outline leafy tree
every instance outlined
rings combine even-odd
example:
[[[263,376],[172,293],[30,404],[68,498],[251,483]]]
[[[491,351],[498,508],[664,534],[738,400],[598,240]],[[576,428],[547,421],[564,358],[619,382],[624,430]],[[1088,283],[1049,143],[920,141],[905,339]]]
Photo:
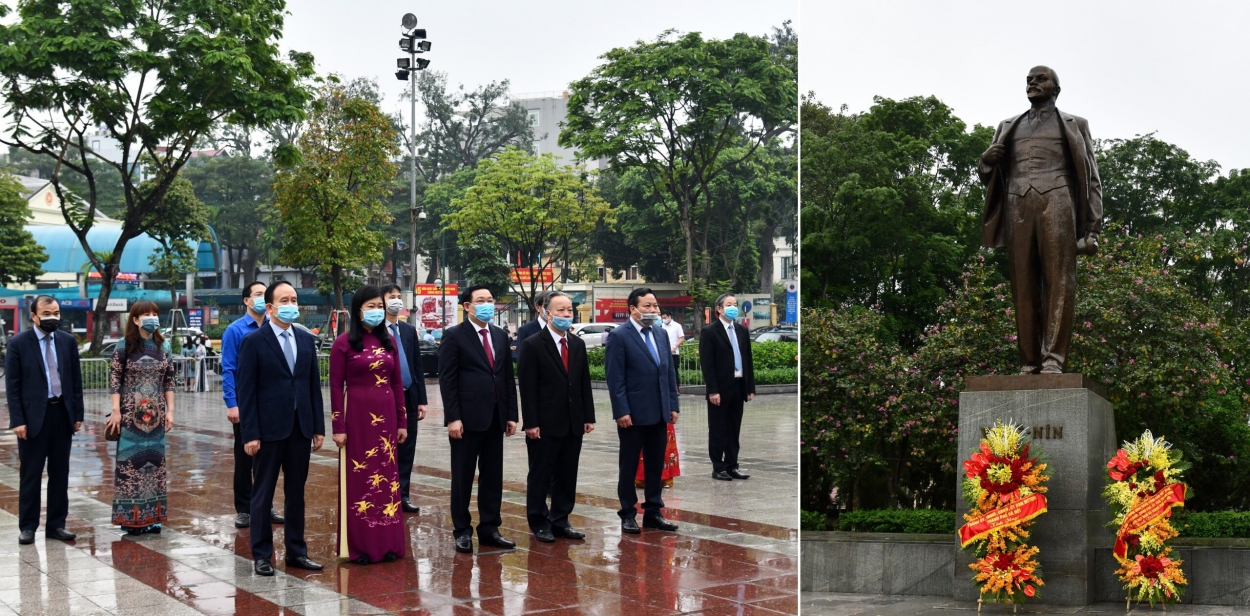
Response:
[[[262,241],[270,221],[266,215],[273,208],[272,193],[273,170],[271,161],[239,155],[192,160],[180,173],[194,186],[195,194],[210,210],[210,220],[222,248],[230,255],[231,267],[229,284],[233,287],[240,287],[257,275]]]
[[[343,273],[381,259],[382,248],[389,243],[385,233],[372,229],[373,225],[390,222],[385,206],[397,169],[392,161],[398,154],[396,135],[388,118],[368,99],[351,96],[338,80],[330,79],[314,102],[304,132],[296,142],[301,161],[292,167],[278,169],[273,194],[286,234],[282,253],[285,263],[313,263],[328,272],[333,283],[333,307],[343,309]]]
[[[154,277],[166,279],[171,295],[171,304],[177,307],[177,291],[179,279],[198,270],[197,260],[199,243],[209,236],[207,208],[197,197],[190,181],[180,176],[170,183],[149,226],[148,234],[160,244],[161,248],[148,257]],[[159,180],[149,180],[141,185],[141,189],[150,190],[159,184]]]
[[[924,329],[936,320],[935,308],[958,283],[965,266],[978,247],[983,191],[974,173],[980,155],[990,142],[992,130],[978,125],[970,131],[946,105],[932,97],[897,101],[881,98],[864,114],[838,113],[809,98],[802,103],[803,179],[801,201],[803,269],[801,273],[804,306],[831,307],[847,304],[878,307],[885,319],[884,326],[895,334],[904,349],[915,348]]]
[[[540,278],[542,272],[552,268],[558,260],[567,260],[568,247],[590,234],[601,220],[611,224],[612,210],[587,181],[582,170],[566,167],[558,167],[552,155],[532,156],[514,148],[509,148],[499,155],[481,162],[474,183],[463,196],[450,202],[450,211],[444,219],[447,229],[458,232],[461,242],[489,240],[508,257],[514,282],[511,286],[532,310],[534,295],[546,286]]]
[[[99,352],[108,300],[126,244],[154,224],[152,216],[200,137],[220,121],[247,127],[299,119],[309,94],[298,79],[312,73],[312,57],[293,53],[290,62],[284,61],[277,50],[286,10],[284,0],[238,0],[227,10],[213,3],[147,1],[118,3],[101,0],[24,0],[17,5],[17,20],[0,26],[0,40],[7,52],[0,55],[0,74],[7,76],[0,88],[11,124],[5,144],[57,160],[50,180],[62,201],[64,215],[102,279],[91,338],[93,352]],[[108,260],[101,260],[85,239],[98,211],[107,207],[99,191],[102,176],[118,176],[122,186],[122,230]],[[107,160],[89,146],[88,131],[101,130],[121,146],[120,160]],[[147,176],[159,178],[150,190],[142,189],[134,170],[142,162]],[[81,176],[85,189],[70,195],[61,174]],[[0,5],[0,18],[13,10]]]
[[[49,258],[41,246],[35,241],[32,234],[24,229],[25,224],[31,217],[27,200],[23,195],[22,185],[14,178],[7,174],[0,174],[0,285],[19,283],[33,284],[42,272],[42,264]]]
[[[1099,141],[1097,155],[1100,177],[1104,187],[1104,210],[1110,219],[1121,225],[1129,233],[1151,234],[1169,230],[1212,231],[1219,223],[1221,217],[1211,182],[1219,173],[1220,166],[1214,161],[1196,161],[1181,147],[1156,139],[1153,133],[1129,139],[1110,139]]]
[[[417,84],[418,98],[424,107],[426,120],[417,133],[418,172],[429,185],[464,168],[475,168],[479,163],[512,145],[528,150],[533,137],[527,111],[521,105],[509,102],[509,81],[493,82],[470,91],[462,85],[453,90],[449,87],[446,74],[438,71],[421,71]]]
[[[571,86],[566,125],[560,136],[560,145],[577,148],[585,158],[607,158],[614,169],[641,168],[657,200],[682,230],[685,247],[685,278],[688,284],[707,279],[712,264],[706,259],[698,260],[696,241],[698,225],[711,205],[711,183],[730,168],[754,155],[759,147],[791,130],[797,115],[797,79],[788,55],[774,52],[768,39],[739,34],[724,40],[706,40],[698,33],[679,35],[669,30],[650,43],[639,41],[633,47],[614,49],[602,56],[605,62]],[[726,151],[741,146],[738,158],[726,157]]]
[[[601,173],[596,186],[605,200],[615,205],[616,224],[600,223],[590,238],[589,246],[598,254],[604,267],[619,277],[631,266],[638,266],[640,274],[645,280],[656,283],[678,282],[684,263],[684,238],[679,228],[664,215],[665,210],[659,203],[665,196],[653,193],[642,169],[624,169],[620,174],[611,170]]]

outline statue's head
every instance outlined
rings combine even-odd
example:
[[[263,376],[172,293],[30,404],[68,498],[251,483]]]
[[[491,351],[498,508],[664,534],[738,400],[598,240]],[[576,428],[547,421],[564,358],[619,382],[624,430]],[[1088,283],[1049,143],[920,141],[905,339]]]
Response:
[[[1058,77],[1054,70],[1045,66],[1036,66],[1030,70],[1027,79],[1026,93],[1031,102],[1039,102],[1048,99],[1056,99],[1061,90]]]

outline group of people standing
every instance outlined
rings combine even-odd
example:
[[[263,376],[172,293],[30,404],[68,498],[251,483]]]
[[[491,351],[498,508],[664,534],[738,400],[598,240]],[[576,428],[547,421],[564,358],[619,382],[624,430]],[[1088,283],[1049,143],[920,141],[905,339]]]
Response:
[[[529,463],[526,511],[530,528],[538,542],[585,538],[568,520],[576,499],[578,464],[584,436],[595,429],[596,416],[586,344],[571,332],[574,305],[567,294],[551,291],[541,296],[541,318],[520,329],[517,368],[509,360],[507,332],[492,324],[496,300],[487,286],[475,284],[460,294],[467,321],[446,329],[439,350],[439,384],[451,455],[451,512],[455,550],[472,553],[473,522],[469,507],[475,473],[478,477],[478,545],[509,549],[516,544],[500,534],[504,438],[524,432]],[[253,281],[242,291],[247,313],[228,327],[222,339],[222,395],[234,433],[235,526],[249,528],[255,573],[273,576],[273,524],[285,524],[286,565],[315,571],[324,567],[309,558],[304,536],[304,492],[312,452],[323,447],[326,431],[320,368],[314,336],[296,324],[300,312],[296,290],[283,280],[269,286]],[[416,328],[398,319],[404,305],[400,286],[365,286],[353,293],[349,331],[335,339],[329,358],[331,436],[339,451],[338,556],[357,563],[385,562],[405,557],[403,513],[420,513],[409,498],[417,432],[428,402]],[[663,518],[661,490],[668,461],[666,453],[679,417],[677,346],[652,290],[642,287],[629,294],[629,322],[613,332],[605,348],[608,394],[620,444],[618,484],[622,533],[638,534],[640,508],[643,527],[673,532],[679,527]],[[45,463],[49,474],[46,536],[69,541],[75,536],[65,529],[70,441],[83,421],[82,382],[75,339],[59,329],[59,304],[42,295],[32,306],[33,328],[11,339],[6,367],[8,405],[21,459],[20,543],[32,543],[39,524],[40,484]],[[112,358],[110,433],[119,433],[113,521],[132,534],[159,531],[167,516],[165,434],[173,428],[175,369],[160,333],[157,305],[137,301],[129,314],[125,343]],[[704,329],[699,350],[707,387],[710,447],[716,480],[747,479],[736,463],[744,402],[753,399],[754,384],[749,337],[736,318],[736,299],[727,293],[716,301],[716,320]],[[284,510],[280,515],[273,503],[279,474],[284,478]],[[640,475],[645,494],[640,507],[635,480]]]

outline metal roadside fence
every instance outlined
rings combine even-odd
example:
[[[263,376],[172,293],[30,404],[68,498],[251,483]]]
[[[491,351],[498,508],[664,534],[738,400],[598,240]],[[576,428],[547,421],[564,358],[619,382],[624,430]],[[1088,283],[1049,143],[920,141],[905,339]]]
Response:
[[[175,366],[175,390],[181,392],[221,392],[221,358],[219,354],[202,358],[175,356],[171,358]],[[80,360],[84,390],[108,390],[110,386],[112,359],[108,358],[84,358]],[[328,382],[329,354],[318,354],[318,364],[323,386]]]

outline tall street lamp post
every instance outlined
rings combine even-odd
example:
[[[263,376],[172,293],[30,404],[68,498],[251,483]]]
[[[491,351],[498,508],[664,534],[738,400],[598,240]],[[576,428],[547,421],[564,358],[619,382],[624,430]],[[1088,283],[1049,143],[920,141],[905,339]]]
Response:
[[[417,223],[426,219],[426,213],[422,210],[418,213],[416,191],[416,145],[415,140],[416,78],[414,73],[425,69],[431,61],[415,57],[431,50],[431,42],[426,40],[426,29],[416,27],[418,20],[414,14],[408,13],[403,16],[401,24],[405,32],[399,43],[401,50],[408,53],[409,57],[397,59],[396,79],[410,81],[410,140],[409,144],[410,154],[410,260],[411,284],[415,284],[418,264]]]

